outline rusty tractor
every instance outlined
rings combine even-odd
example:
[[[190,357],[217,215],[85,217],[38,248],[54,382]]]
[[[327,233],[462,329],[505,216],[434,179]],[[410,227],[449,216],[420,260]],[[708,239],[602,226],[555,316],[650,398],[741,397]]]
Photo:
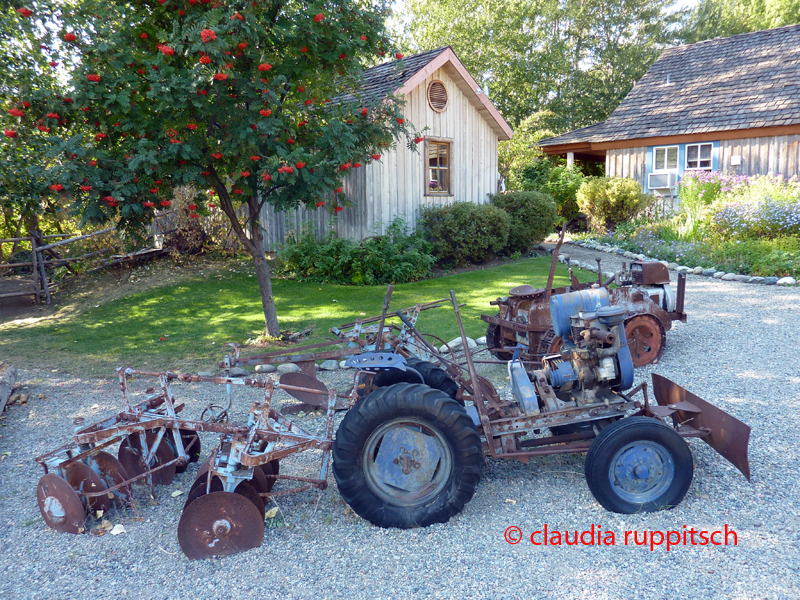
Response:
[[[469,351],[459,360],[453,352],[442,355],[402,310],[395,313],[404,328],[387,326],[390,289],[371,344],[346,358],[354,376],[352,388],[340,394],[306,373],[284,373],[278,382],[260,378],[207,377],[119,369],[124,410],[91,426],[79,422],[73,442],[36,459],[46,470],[38,485],[39,507],[48,526],[75,534],[85,528],[87,514],[129,501],[132,483],[163,484],[199,454],[199,432],[217,432],[220,441],[200,469],[185,504],[177,532],[181,548],[189,559],[226,555],[260,546],[263,540],[265,503],[281,495],[313,488],[326,489],[329,468],[333,473],[340,493],[356,514],[381,527],[409,528],[444,522],[459,512],[472,497],[479,482],[485,456],[526,463],[536,456],[586,452],[585,477],[591,493],[606,510],[623,513],[648,512],[674,507],[681,502],[693,479],[693,459],[685,438],[700,437],[750,479],[748,457],[750,427],[670,381],[653,374],[654,405],[650,402],[646,382],[633,387],[634,367],[625,332],[626,308],[612,305],[608,289],[596,288],[552,296],[550,303],[551,323],[562,342],[558,353],[544,356],[541,369],[528,370],[519,358],[520,344],[507,364],[513,395],[503,399],[489,380],[478,374]],[[169,384],[176,380],[228,386],[227,405],[210,405],[198,419],[184,418]],[[308,405],[312,396],[324,399],[324,427],[315,436],[272,407],[274,391],[282,389]],[[264,400],[252,403],[247,424],[228,423],[232,388],[238,385],[264,389]],[[318,477],[287,476],[279,471],[278,462],[310,449],[322,452]],[[160,389],[138,405],[128,399],[129,378],[159,378]],[[435,363],[414,357],[405,345],[395,345],[397,329],[405,332],[417,347],[423,347]],[[454,292],[450,297],[464,349],[468,343]],[[347,411],[335,429],[336,408]],[[117,445],[118,460],[105,450]],[[287,489],[272,489],[275,482],[288,484]]]
[[[638,367],[657,362],[662,356],[666,343],[666,333],[676,319],[686,323],[686,315],[684,311],[685,273],[679,273],[676,291],[672,289],[667,268],[660,262],[638,260],[623,264],[623,269],[604,282],[599,274],[596,284],[581,284],[569,268],[571,286],[552,289],[552,267],[547,289],[523,285],[510,290],[509,295],[490,302],[499,312],[495,315],[482,315],[481,319],[487,322],[487,345],[491,354],[501,360],[509,360],[513,354],[510,348],[520,343],[526,347],[520,357],[535,367],[542,366],[542,357],[559,351],[562,340],[556,333],[550,318],[549,296],[601,286],[609,290],[611,304],[626,308],[625,328],[634,365]],[[553,268],[558,255],[556,250],[553,260]],[[598,257],[598,273],[602,273]]]

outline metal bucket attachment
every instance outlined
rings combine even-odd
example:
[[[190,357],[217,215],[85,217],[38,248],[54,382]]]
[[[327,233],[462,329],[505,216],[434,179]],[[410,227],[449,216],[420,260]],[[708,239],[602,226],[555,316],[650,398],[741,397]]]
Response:
[[[675,425],[681,433],[681,428],[693,428],[704,441],[730,462],[750,481],[750,470],[748,458],[748,447],[751,428],[734,417],[700,398],[663,376],[652,374],[654,394],[659,405],[668,409]]]

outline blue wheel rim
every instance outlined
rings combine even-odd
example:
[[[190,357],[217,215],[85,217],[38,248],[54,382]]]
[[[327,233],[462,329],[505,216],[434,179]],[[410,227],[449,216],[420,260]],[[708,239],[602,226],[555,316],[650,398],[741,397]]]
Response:
[[[655,442],[646,440],[641,440],[624,445],[613,457],[609,466],[608,475],[612,490],[622,499],[628,502],[636,504],[643,504],[654,501],[663,495],[671,485],[675,477],[675,466],[671,453],[663,446]]]

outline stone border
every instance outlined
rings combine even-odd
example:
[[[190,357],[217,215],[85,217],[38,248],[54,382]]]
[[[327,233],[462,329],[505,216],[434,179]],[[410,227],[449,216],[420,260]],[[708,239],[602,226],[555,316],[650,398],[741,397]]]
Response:
[[[787,286],[797,285],[797,280],[792,277],[756,277],[731,272],[719,271],[713,268],[708,269],[698,266],[693,268],[663,261],[658,261],[665,265],[670,270],[708,277],[725,281],[733,281],[753,284]],[[568,243],[591,250],[599,251],[617,255],[634,260],[659,260],[644,255],[622,250],[618,247],[586,241],[569,241]],[[590,264],[582,263],[578,261],[571,262],[580,268],[597,273],[597,267]],[[604,273],[604,277],[613,276],[612,272]],[[565,263],[561,256],[558,261]]]

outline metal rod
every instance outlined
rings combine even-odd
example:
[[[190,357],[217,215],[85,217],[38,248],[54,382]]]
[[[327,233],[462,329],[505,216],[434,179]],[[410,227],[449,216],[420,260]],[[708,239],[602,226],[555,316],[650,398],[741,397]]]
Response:
[[[380,353],[383,349],[383,333],[386,317],[394,287],[392,284],[389,284],[387,290],[384,301],[380,319],[375,345],[375,351]]]
[[[566,222],[562,226],[558,242],[554,251],[547,282],[545,294],[545,304],[548,304],[551,294],[559,252],[565,236],[566,228]]]

